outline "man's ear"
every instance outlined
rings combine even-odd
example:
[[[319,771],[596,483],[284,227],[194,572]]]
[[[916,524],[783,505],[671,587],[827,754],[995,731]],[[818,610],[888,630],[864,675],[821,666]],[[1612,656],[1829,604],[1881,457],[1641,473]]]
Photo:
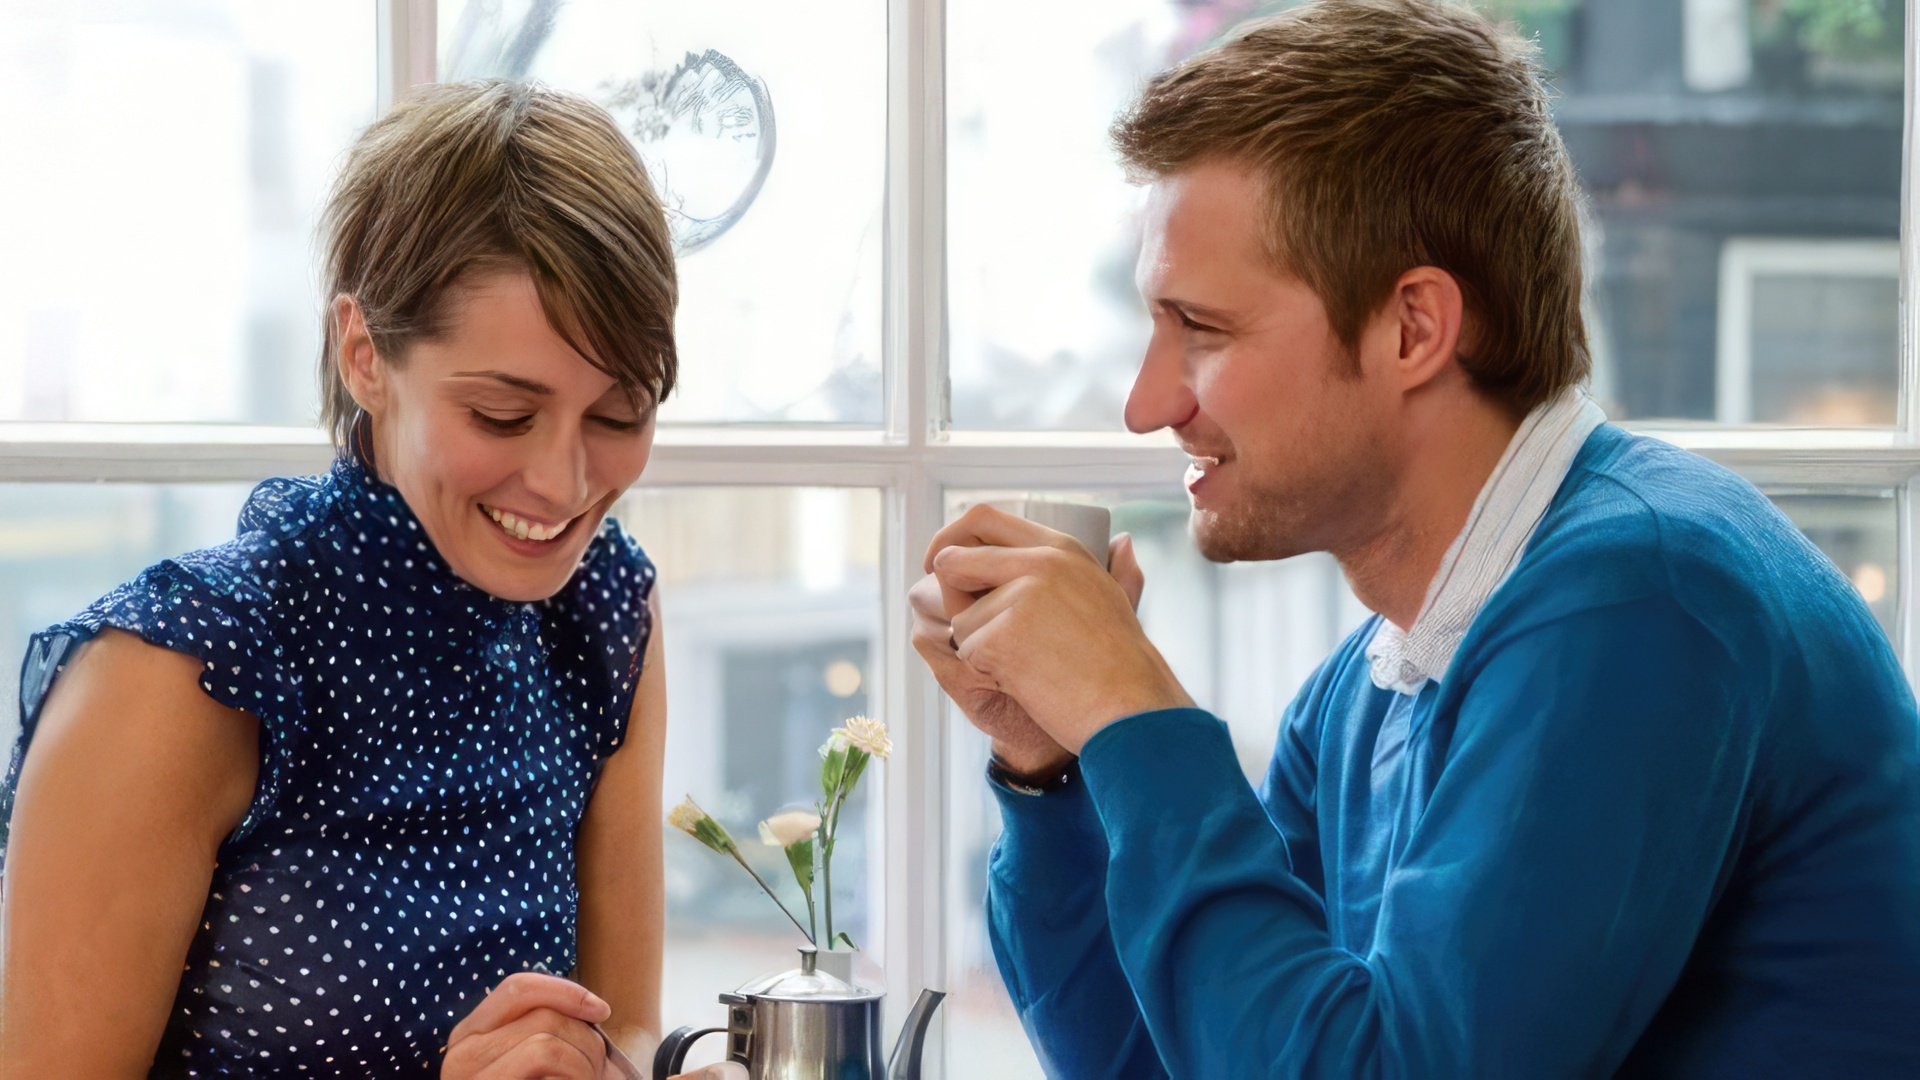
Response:
[[[1428,265],[1407,270],[1395,283],[1388,307],[1397,315],[1400,337],[1397,370],[1401,388],[1409,391],[1426,384],[1447,370],[1456,360],[1464,328],[1465,313],[1463,293],[1456,278],[1445,271]]]
[[[381,410],[386,392],[386,371],[367,329],[360,305],[353,297],[343,294],[333,300],[331,310],[335,333],[332,359],[349,394],[363,411],[371,415]]]

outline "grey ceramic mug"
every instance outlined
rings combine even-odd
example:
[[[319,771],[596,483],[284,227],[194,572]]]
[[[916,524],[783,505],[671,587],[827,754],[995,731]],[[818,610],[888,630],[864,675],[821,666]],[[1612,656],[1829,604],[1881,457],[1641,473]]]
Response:
[[[1106,507],[1093,504],[1028,496],[1019,498],[988,501],[987,505],[1042,526],[1071,536],[1083,545],[1101,566],[1108,567],[1108,547],[1111,536],[1111,513]]]

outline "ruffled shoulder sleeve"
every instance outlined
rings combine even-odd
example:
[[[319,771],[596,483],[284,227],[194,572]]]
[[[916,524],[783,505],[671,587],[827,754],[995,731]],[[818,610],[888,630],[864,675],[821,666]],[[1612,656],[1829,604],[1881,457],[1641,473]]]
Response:
[[[273,604],[269,582],[260,577],[260,555],[239,540],[158,563],[101,598],[73,618],[31,636],[23,664],[20,687],[20,730],[0,792],[0,822],[9,821],[20,773],[47,697],[56,681],[87,643],[109,628],[133,633],[149,643],[194,657],[201,665],[199,687],[216,701],[254,716],[261,724],[261,759],[254,801],[230,841],[247,835],[274,804],[294,757],[303,722],[301,680],[273,630]]]
[[[592,542],[570,585],[550,601],[548,622],[554,631],[562,669],[572,669],[563,680],[563,691],[575,697],[570,706],[589,723],[589,734],[604,755],[624,742],[629,714],[653,628],[650,600],[657,570],[636,540],[610,516]]]

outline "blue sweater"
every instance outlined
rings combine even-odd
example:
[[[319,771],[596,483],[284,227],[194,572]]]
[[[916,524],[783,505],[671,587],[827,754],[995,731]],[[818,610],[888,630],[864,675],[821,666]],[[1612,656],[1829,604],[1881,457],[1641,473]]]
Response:
[[[1475,620],[1444,677],[1410,700],[1373,686],[1364,650],[1378,620],[1362,627],[1326,661],[1287,710],[1265,784],[1257,796],[1240,773],[1225,728],[1206,711],[1174,710],[1131,716],[1096,734],[1082,752],[1083,788],[1033,798],[998,789],[1005,825],[989,869],[989,924],[1002,975],[1050,1074],[1063,1077],[1711,1077],[1920,1076],[1920,718],[1895,653],[1847,581],[1755,489],[1725,470],[1667,445],[1603,426],[1587,441],[1520,563]]]

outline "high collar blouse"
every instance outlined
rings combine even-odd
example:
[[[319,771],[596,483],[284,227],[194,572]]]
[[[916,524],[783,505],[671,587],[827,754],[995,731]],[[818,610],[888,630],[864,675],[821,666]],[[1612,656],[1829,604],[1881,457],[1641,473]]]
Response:
[[[45,695],[81,645],[111,627],[201,660],[200,687],[217,701],[255,716],[261,725],[259,776],[250,809],[222,848],[153,1075],[435,1076],[449,1029],[501,978],[539,963],[562,972],[575,966],[577,899],[574,838],[603,761],[621,745],[651,623],[647,601],[655,571],[638,545],[609,517],[562,591],[539,603],[504,602],[453,575],[397,491],[345,457],[324,477],[268,480],[247,499],[234,540],[154,565],[74,617],[32,637],[22,674],[22,730],[0,793],[0,821],[6,820]]]

